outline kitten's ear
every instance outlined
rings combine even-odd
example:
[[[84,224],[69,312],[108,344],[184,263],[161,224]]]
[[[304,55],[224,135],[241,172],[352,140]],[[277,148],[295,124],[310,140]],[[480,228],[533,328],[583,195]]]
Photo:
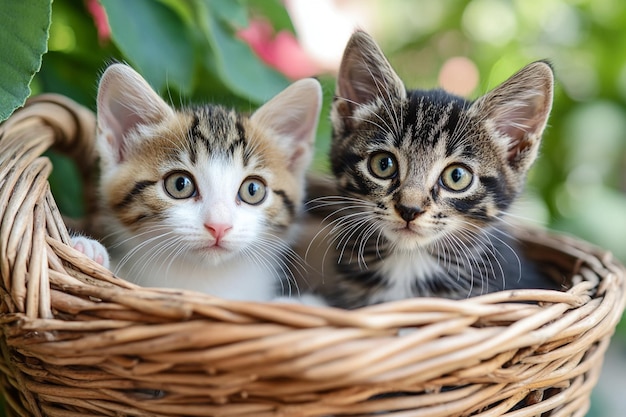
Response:
[[[356,31],[352,35],[345,48],[338,74],[333,110],[349,125],[355,110],[361,105],[374,102],[380,98],[386,103],[406,97],[406,90],[402,81],[393,69],[380,48],[370,35],[362,31]]]
[[[476,101],[472,107],[492,132],[493,139],[506,146],[508,162],[513,169],[519,172],[525,172],[535,160],[541,139],[552,105],[554,77],[551,66],[547,62],[540,61],[529,64],[502,84]]]
[[[322,91],[319,82],[311,78],[296,81],[258,109],[251,117],[251,122],[269,129],[276,135],[276,142],[284,149],[289,159],[289,170],[297,175],[303,175],[310,164],[314,150],[314,144],[322,102]]]
[[[97,110],[98,138],[106,138],[106,143],[101,144],[107,148],[102,152],[110,154],[102,156],[112,158],[115,163],[122,161],[128,148],[129,133],[141,125],[153,124],[173,115],[173,111],[138,73],[128,66],[123,64],[113,64],[106,69],[102,76],[98,87]]]

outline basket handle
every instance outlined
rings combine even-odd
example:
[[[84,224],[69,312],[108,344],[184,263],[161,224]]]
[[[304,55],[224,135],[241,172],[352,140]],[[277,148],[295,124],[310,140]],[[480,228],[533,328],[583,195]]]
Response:
[[[52,93],[48,93],[29,98],[24,107],[18,110],[1,126],[1,130],[4,134],[8,134],[13,130],[19,129],[20,124],[27,123],[28,119],[35,118],[40,119],[41,123],[52,130],[54,142],[50,145],[57,150],[73,158],[82,172],[91,169],[95,160],[95,133],[96,121],[94,113],[85,107],[62,95]]]
[[[30,317],[50,317],[50,300],[48,274],[48,245],[46,239],[50,237],[69,244],[69,235],[49,189],[48,178],[52,168],[50,161],[40,156],[48,149],[53,148],[68,155],[74,159],[83,178],[89,178],[96,158],[95,149],[95,117],[92,112],[68,98],[55,94],[44,94],[28,100],[24,107],[18,110],[0,126],[0,219],[0,283],[8,297],[4,297],[5,308],[12,312],[24,312]],[[86,210],[89,216],[96,209],[92,190],[85,190],[87,203]],[[86,187],[93,187],[93,181],[86,181]]]

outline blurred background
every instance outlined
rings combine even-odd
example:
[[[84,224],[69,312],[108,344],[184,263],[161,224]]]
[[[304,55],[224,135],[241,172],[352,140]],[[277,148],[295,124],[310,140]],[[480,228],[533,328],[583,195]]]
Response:
[[[324,86],[325,102],[317,142],[316,169],[324,170],[329,138],[328,105],[334,90],[334,78],[345,43],[355,27],[371,32],[409,89],[440,87],[472,99],[491,89],[532,60],[547,59],[554,65],[557,81],[554,105],[539,159],[531,172],[526,192],[515,212],[527,221],[581,237],[611,251],[626,263],[626,35],[626,3],[622,0],[290,0],[54,0],[47,52],[32,85],[33,94],[58,91],[94,109],[98,77],[109,62],[122,61],[133,65],[173,105],[212,101],[250,111],[285,87],[293,79],[317,75]],[[593,396],[591,416],[623,416],[626,385],[626,370],[622,358],[626,356],[626,325],[619,326],[600,383]],[[62,212],[80,217],[80,183],[74,180],[72,164],[54,154],[55,171],[51,184]]]

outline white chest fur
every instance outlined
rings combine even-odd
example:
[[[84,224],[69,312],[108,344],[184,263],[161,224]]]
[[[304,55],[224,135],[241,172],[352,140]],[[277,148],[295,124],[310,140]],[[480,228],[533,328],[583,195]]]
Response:
[[[434,275],[440,273],[443,269],[437,260],[433,258],[430,254],[417,250],[411,251],[397,251],[384,258],[380,266],[380,274],[386,278],[387,289],[378,293],[374,302],[384,302],[405,299],[413,296],[416,280],[423,279]]]
[[[176,288],[197,291],[227,299],[253,301],[268,301],[273,299],[279,294],[289,295],[288,283],[280,283],[278,277],[281,269],[268,262],[260,264],[250,259],[242,258],[216,265],[190,262],[182,258],[177,259],[170,262],[154,262],[152,266],[145,265],[140,269],[131,263],[125,263],[118,269],[114,258],[113,270],[123,278],[145,287]]]

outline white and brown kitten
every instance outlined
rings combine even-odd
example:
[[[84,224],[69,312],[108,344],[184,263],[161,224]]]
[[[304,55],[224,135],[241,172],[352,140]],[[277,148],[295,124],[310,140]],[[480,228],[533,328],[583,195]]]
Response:
[[[293,237],[295,219],[301,210],[305,186],[305,173],[312,159],[314,139],[321,106],[321,87],[315,79],[298,80],[249,116],[217,105],[210,105],[174,110],[131,67],[116,63],[106,69],[100,81],[97,100],[98,148],[101,160],[100,174],[101,214],[100,228],[103,240],[111,255],[113,268],[120,276],[144,286],[190,289],[229,299],[264,301],[291,294],[294,269],[299,267],[297,259],[288,247]],[[74,239],[74,246],[105,264],[107,254],[97,242],[79,237]]]
[[[311,186],[310,197],[319,197],[310,203],[312,214],[325,220],[309,230],[307,259],[320,274],[311,280],[320,282],[317,290],[330,305],[351,308],[417,296],[438,296],[450,298],[463,298],[503,289],[553,287],[552,283],[535,274],[512,237],[504,216],[524,185],[527,172],[537,155],[542,134],[552,105],[553,75],[550,65],[544,62],[533,62],[490,92],[472,102],[440,90],[407,90],[371,36],[359,31],[354,33],[347,46],[340,67],[331,115],[333,134],[330,156],[334,185]]]

